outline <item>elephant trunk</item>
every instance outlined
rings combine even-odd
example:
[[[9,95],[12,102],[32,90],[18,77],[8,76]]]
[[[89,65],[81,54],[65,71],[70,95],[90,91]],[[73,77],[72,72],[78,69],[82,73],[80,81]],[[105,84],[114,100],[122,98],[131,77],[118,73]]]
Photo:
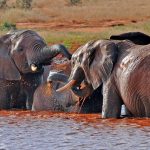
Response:
[[[43,63],[46,62],[50,62],[51,58],[52,59],[59,54],[61,54],[68,58],[70,60],[72,55],[70,54],[65,46],[61,44],[55,44],[57,45],[48,46],[50,47],[46,46],[42,49],[41,57],[43,58]]]
[[[47,82],[51,82],[54,81],[58,82],[67,83],[68,81],[68,76],[65,75],[65,74],[58,72],[52,71],[51,70],[47,79]]]
[[[36,53],[36,58],[33,58],[31,61],[30,66],[32,71],[35,72],[37,71],[38,66],[44,65],[48,65],[50,64],[52,59],[59,54],[61,54],[68,58],[70,60],[72,55],[69,52],[65,46],[61,44],[57,44],[55,45],[49,46],[49,47],[47,46],[43,47],[40,51]]]
[[[80,89],[79,89],[76,87],[72,87],[72,90],[73,92],[76,96],[85,98],[89,96],[90,96],[93,91],[93,89],[92,85],[89,84],[84,87]]]

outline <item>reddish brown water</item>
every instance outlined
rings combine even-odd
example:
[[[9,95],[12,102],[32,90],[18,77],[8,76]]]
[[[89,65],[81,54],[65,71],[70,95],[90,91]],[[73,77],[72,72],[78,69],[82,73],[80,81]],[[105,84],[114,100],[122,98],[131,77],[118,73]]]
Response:
[[[101,119],[99,114],[91,114],[87,115],[73,114],[58,113],[44,112],[40,112],[16,111],[0,111],[0,150],[4,149],[9,150],[54,150],[52,149],[61,150],[122,150],[150,150],[150,119]]]

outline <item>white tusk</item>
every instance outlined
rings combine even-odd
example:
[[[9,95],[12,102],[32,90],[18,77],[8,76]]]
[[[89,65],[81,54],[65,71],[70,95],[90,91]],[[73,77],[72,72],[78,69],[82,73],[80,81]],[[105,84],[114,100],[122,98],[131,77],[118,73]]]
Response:
[[[76,84],[77,81],[76,80],[72,80],[64,86],[56,90],[56,92],[63,92],[63,91],[71,89],[72,86]]]
[[[33,72],[37,71],[38,67],[34,64],[31,65],[31,69]]]

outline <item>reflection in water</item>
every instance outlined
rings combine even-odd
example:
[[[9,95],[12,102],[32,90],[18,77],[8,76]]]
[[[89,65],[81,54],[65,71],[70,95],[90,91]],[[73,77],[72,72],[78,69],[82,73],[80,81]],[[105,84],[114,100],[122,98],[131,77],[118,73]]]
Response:
[[[86,150],[130,150],[148,150],[150,147],[150,119],[101,119],[99,114],[92,114],[88,115],[78,114],[53,113],[49,112],[41,112],[15,111],[0,111],[0,149],[17,150],[23,149],[24,150],[51,150],[55,149],[59,150],[75,150],[79,149]]]

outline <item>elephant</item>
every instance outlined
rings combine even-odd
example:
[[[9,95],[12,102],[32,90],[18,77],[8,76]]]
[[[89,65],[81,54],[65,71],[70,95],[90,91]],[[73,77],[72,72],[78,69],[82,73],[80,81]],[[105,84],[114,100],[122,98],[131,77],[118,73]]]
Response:
[[[52,60],[56,55],[61,54],[65,55],[69,60],[71,57],[71,55],[63,44],[56,44],[48,47],[43,38],[38,35],[35,31],[29,30],[16,30],[11,32],[7,34],[0,37],[0,109],[10,109],[15,107],[19,108],[26,107],[27,109],[31,109],[32,107],[33,98],[33,94],[35,90],[42,81],[43,67],[43,66],[48,65],[52,62]]]
[[[110,39],[115,40],[129,40],[136,44],[143,45],[145,45],[150,44],[150,36],[145,34],[141,32],[126,32],[128,33],[123,33],[118,35],[114,35],[110,36]]]
[[[70,76],[71,66],[70,61],[67,61],[67,62],[59,64],[53,63],[52,65],[44,67],[45,69],[43,76],[44,75],[44,82],[38,86],[38,87],[35,91],[33,99],[33,103],[32,110],[35,111],[41,111],[45,110],[61,112],[66,112],[85,113],[94,113],[101,112],[102,104],[102,96],[100,99],[101,93],[101,86],[99,89],[95,90],[91,96],[84,99],[85,98],[80,98],[75,95],[71,90],[61,93],[57,93],[56,90],[64,85],[68,79],[69,74]],[[47,78],[47,80],[45,80],[46,76]],[[59,82],[58,80],[59,78]]]
[[[96,41],[91,41],[87,43],[79,48],[77,50],[72,56],[71,61],[72,66],[71,73],[69,79],[65,85],[57,90],[57,92],[62,92],[66,90],[71,89],[76,95],[81,96],[81,95],[85,97],[89,96],[95,89],[102,85],[103,100],[102,113],[102,118],[120,118],[122,104],[124,104],[133,117],[150,117],[150,91],[149,93],[150,85],[150,67],[149,69],[150,63],[150,45],[137,45],[130,41],[102,40],[98,40]],[[85,85],[82,89],[81,85],[83,82]]]
[[[58,93],[57,94],[56,89],[64,85],[65,81],[66,79],[67,81],[67,77],[66,75],[61,73],[61,77],[62,83],[51,80],[51,75],[52,73],[55,77],[58,73],[59,75],[59,72],[51,71],[50,70],[49,75],[47,79],[47,82],[41,84],[35,91],[33,101],[32,110],[35,111],[39,111],[46,110],[60,112],[77,112],[79,111],[79,107],[77,107],[78,100],[79,98],[73,94],[71,90],[64,93]]]

